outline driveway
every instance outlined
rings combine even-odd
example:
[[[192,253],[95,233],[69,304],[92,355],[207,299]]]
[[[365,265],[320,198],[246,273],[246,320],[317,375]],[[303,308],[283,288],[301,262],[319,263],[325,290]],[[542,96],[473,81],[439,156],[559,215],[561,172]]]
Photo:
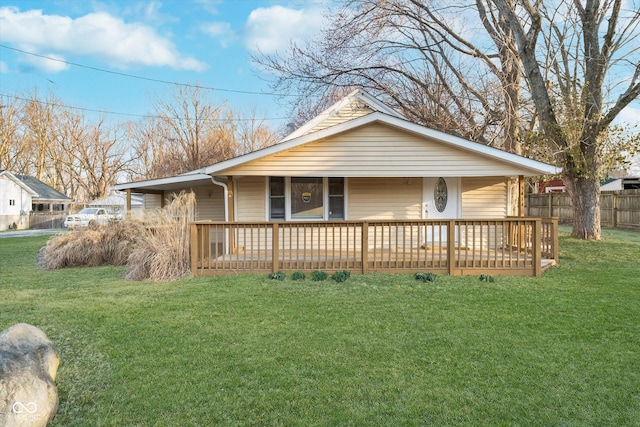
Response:
[[[66,232],[69,230],[63,229],[37,229],[35,230],[22,230],[12,231],[0,232],[0,238],[23,237],[29,236],[52,235]]]

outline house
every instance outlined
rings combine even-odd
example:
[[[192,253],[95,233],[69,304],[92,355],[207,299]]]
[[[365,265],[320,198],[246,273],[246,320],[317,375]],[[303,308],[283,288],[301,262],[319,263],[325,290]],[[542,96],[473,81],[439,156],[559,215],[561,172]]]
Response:
[[[507,223],[524,212],[524,177],[560,173],[559,169],[550,165],[473,142],[416,124],[363,91],[356,90],[273,146],[178,176],[116,185],[114,190],[143,193],[145,208],[161,207],[170,195],[181,190],[194,190],[197,202],[197,221],[213,221],[217,224],[202,235],[194,235],[208,259],[226,259],[233,263],[232,255],[249,257],[249,271],[259,271],[280,268],[340,268],[343,264],[300,263],[284,264],[274,258],[287,254],[294,258],[318,258],[318,252],[337,245],[357,253],[355,264],[364,271],[363,259],[375,245],[385,252],[393,249],[440,248],[438,257],[452,256],[455,248],[475,247],[476,242],[495,249],[506,248],[506,233],[514,232]],[[450,258],[436,264],[423,264],[455,274],[465,274],[467,267],[453,268]],[[258,240],[267,252],[265,264],[251,264],[256,256]],[[456,225],[450,222],[455,219],[475,222]],[[311,255],[295,255],[303,246]],[[424,265],[409,262],[407,269]],[[483,220],[499,221],[493,225],[483,224]],[[388,270],[379,267],[373,260],[374,271]],[[353,231],[344,224],[355,224]],[[486,267],[492,271],[503,267]],[[195,269],[205,270],[199,263]]]
[[[88,206],[93,207],[102,207],[106,209],[110,212],[117,215],[122,214],[127,211],[127,196],[125,193],[117,192],[113,192],[107,196],[100,199],[94,200],[88,203]],[[144,197],[140,194],[131,194],[129,201],[130,205],[129,212],[136,216],[142,216],[143,212]]]
[[[627,177],[623,178],[611,178],[609,179],[601,185],[601,191],[610,191],[631,190],[635,190],[640,189],[640,177]]]
[[[34,177],[24,175],[14,174],[6,170],[0,170],[0,229],[29,229],[34,223],[51,223],[55,218],[63,220],[68,204],[72,202],[70,198]],[[33,221],[36,215],[46,219],[46,221]]]

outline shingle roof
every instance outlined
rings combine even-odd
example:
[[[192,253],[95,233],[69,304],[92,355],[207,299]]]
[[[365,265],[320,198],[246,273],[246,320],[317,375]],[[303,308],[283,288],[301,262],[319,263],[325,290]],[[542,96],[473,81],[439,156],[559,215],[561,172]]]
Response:
[[[38,193],[38,197],[33,198],[34,201],[38,200],[43,201],[72,201],[72,199],[67,196],[39,180],[33,177],[25,175],[14,174],[14,176],[21,181],[31,189],[37,193]]]

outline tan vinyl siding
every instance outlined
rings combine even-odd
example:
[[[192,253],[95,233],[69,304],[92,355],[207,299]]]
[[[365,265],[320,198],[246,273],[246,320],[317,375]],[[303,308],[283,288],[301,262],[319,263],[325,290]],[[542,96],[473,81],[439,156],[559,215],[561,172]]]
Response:
[[[162,195],[158,194],[144,194],[143,197],[143,206],[144,210],[148,210],[161,209]]]
[[[196,196],[196,220],[207,220],[224,221],[225,217],[224,210],[224,192],[222,187],[217,185],[212,184],[205,186],[191,188]]]
[[[463,178],[461,184],[462,190],[462,218],[469,219],[503,218],[507,216],[507,186],[505,177],[478,177],[474,178]]]
[[[364,105],[358,100],[354,100],[352,103],[344,107],[334,115],[329,117],[317,125],[308,132],[306,134],[312,133],[353,119],[372,113],[373,111],[369,106]]]
[[[243,175],[335,176],[354,177],[378,176],[382,177],[407,176],[419,177],[426,176],[436,177],[497,175],[508,176],[520,175],[521,170],[516,167],[501,163],[495,160],[440,143],[388,126],[376,123],[372,124],[253,161],[226,170],[224,174]]]
[[[404,178],[352,178],[348,180],[347,205],[348,219],[353,220],[378,219],[420,219],[421,209],[421,186],[418,179],[410,181]]]
[[[236,180],[236,190],[235,197],[237,206],[236,213],[237,221],[264,221],[266,217],[265,209],[266,211],[266,190],[265,177],[244,177]]]

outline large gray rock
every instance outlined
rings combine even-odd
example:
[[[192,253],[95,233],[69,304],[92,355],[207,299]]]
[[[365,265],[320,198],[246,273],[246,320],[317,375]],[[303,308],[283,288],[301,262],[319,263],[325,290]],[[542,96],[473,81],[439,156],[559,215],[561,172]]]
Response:
[[[58,406],[58,396],[55,381],[56,374],[59,363],[59,356],[53,344],[41,330],[29,324],[16,324],[0,333],[0,427],[45,427],[56,413]]]

